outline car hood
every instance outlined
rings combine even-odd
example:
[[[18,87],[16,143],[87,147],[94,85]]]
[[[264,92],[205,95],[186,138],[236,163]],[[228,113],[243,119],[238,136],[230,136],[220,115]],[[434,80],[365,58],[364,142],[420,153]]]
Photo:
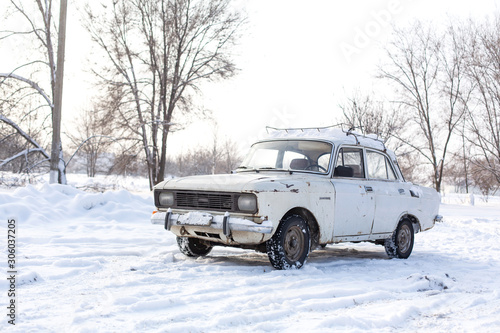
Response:
[[[230,192],[255,192],[278,191],[292,191],[307,180],[324,177],[311,174],[290,174],[286,172],[245,172],[245,173],[214,175],[193,176],[178,178],[174,178],[163,182],[154,187],[157,189],[187,190],[203,191]]]

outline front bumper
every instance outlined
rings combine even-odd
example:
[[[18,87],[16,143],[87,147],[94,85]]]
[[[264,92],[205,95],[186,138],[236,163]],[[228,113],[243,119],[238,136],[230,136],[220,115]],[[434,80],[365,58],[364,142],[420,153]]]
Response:
[[[173,213],[170,208],[167,212],[155,212],[151,217],[151,223],[154,224],[164,225],[165,229],[169,230],[173,226],[208,227],[217,231],[221,231],[227,236],[231,235],[231,231],[239,231],[263,234],[271,234],[273,230],[273,226],[272,222],[268,220],[264,220],[259,224],[240,216],[232,216],[227,212],[223,215],[218,215],[207,213],[194,212],[180,213]]]

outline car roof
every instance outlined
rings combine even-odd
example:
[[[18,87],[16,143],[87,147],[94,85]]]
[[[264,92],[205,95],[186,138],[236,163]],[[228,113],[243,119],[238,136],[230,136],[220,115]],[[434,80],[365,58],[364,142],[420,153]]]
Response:
[[[319,140],[330,142],[337,146],[346,144],[349,145],[356,145],[388,152],[391,158],[396,156],[391,150],[387,149],[384,143],[377,135],[373,134],[364,135],[352,130],[344,130],[340,128],[325,127],[311,128],[290,128],[284,129],[269,127],[267,127],[268,133],[268,139],[282,139],[291,140],[296,139]]]

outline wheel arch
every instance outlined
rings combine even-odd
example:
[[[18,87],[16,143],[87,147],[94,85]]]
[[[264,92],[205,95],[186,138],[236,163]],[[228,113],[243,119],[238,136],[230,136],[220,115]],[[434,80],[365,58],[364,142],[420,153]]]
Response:
[[[320,233],[319,225],[313,213],[307,209],[303,207],[295,207],[286,212],[281,219],[280,223],[287,218],[292,215],[296,215],[300,216],[305,220],[309,227],[310,234],[311,240],[311,249],[315,249],[319,245]]]
[[[419,219],[414,215],[410,213],[404,213],[400,218],[398,222],[398,226],[403,219],[409,219],[413,226],[414,233],[417,233],[421,231],[421,227]]]

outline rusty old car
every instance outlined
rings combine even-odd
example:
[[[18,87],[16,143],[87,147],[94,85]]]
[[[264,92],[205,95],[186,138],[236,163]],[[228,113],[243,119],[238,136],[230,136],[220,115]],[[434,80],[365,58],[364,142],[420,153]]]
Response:
[[[277,269],[299,268],[304,265],[311,251],[327,244],[346,242],[371,242],[383,245],[389,257],[407,259],[412,252],[415,233],[430,229],[441,217],[438,213],[441,198],[435,190],[405,181],[393,152],[386,147],[382,141],[371,135],[361,135],[352,130],[324,127],[323,128],[271,129],[268,137],[254,144],[239,168],[227,175],[203,175],[169,179],[155,186],[154,198],[157,209],[151,217],[151,223],[161,225],[176,236],[180,251],[188,256],[205,256],[217,245],[254,249],[266,253],[273,267]]]

